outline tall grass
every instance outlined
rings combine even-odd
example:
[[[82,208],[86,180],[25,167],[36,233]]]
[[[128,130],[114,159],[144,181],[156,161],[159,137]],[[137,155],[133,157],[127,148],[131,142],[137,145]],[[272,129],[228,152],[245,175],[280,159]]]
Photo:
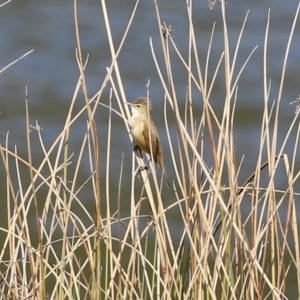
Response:
[[[264,109],[262,113],[260,143],[255,169],[242,186],[238,185],[240,167],[235,156],[235,108],[237,100],[239,79],[254,49],[239,70],[235,67],[246,21],[243,25],[236,46],[229,45],[225,1],[210,5],[221,5],[223,24],[224,50],[210,79],[209,75],[214,29],[205,60],[199,59],[193,17],[192,1],[188,2],[186,14],[189,20],[189,57],[184,59],[172,37],[172,31],[161,21],[158,3],[154,0],[157,22],[157,33],[160,37],[163,52],[164,66],[157,62],[156,49],[150,39],[152,55],[164,91],[165,105],[165,122],[171,159],[175,175],[171,189],[172,203],[167,205],[155,172],[140,172],[143,182],[142,192],[131,180],[130,217],[121,220],[117,212],[110,210],[110,168],[103,177],[99,171],[101,151],[105,151],[106,165],[110,166],[112,141],[111,136],[112,127],[111,116],[116,112],[124,121],[124,125],[129,133],[128,119],[130,114],[118,64],[118,58],[139,4],[137,0],[120,45],[115,48],[105,1],[101,2],[111,55],[111,64],[100,89],[91,99],[88,95],[85,74],[86,61],[82,54],[76,0],[74,5],[77,45],[77,60],[80,74],[63,130],[49,149],[44,146],[43,137],[38,122],[34,128],[30,127],[30,110],[26,109],[28,158],[19,157],[17,150],[9,150],[8,141],[1,141],[1,156],[6,175],[8,225],[0,229],[5,236],[0,254],[0,299],[219,299],[286,299],[287,281],[293,280],[297,294],[294,299],[300,299],[300,267],[298,223],[294,198],[300,193],[294,186],[300,175],[295,168],[299,137],[298,112],[294,117],[282,146],[277,147],[279,113],[287,59],[299,8],[296,12],[288,43],[276,102],[270,107],[267,59],[268,25],[265,33],[264,56]],[[184,117],[179,110],[170,54],[170,49],[174,50],[186,71],[188,85]],[[103,89],[111,85],[107,147],[99,147],[95,110],[108,109],[102,102]],[[81,115],[86,115],[87,126],[78,157],[71,172],[70,132]],[[218,117],[211,103],[211,95],[221,68],[225,69],[225,98],[222,117]],[[95,214],[88,212],[80,195],[81,189],[89,189],[95,204]],[[279,164],[283,164],[287,184],[285,190],[279,190],[275,181]],[[196,122],[194,107],[197,100],[192,96],[195,89],[201,95],[203,110],[200,123]],[[297,130],[293,156],[289,157],[284,151],[292,129]],[[177,141],[171,139],[166,109],[174,115],[177,137]],[[90,175],[82,185],[78,179],[83,162],[89,160]],[[179,211],[175,238],[167,214],[175,208]],[[41,147],[44,156],[38,166],[32,164],[32,147]],[[74,113],[74,105],[81,89],[85,97],[85,106],[79,113]],[[209,168],[204,158],[204,142],[210,144],[213,166]],[[136,172],[136,162],[141,167],[145,163],[142,158],[133,156],[132,175]],[[146,224],[140,210],[149,205],[151,213]],[[39,137],[39,145],[31,144],[31,130],[36,130]],[[121,167],[118,200],[122,200],[123,165]],[[251,203],[251,209],[246,218],[242,211],[242,206]],[[268,171],[268,184],[263,185],[262,169]],[[280,209],[287,203],[288,210],[285,219]],[[46,198],[40,201],[40,190],[47,191]],[[116,101],[119,110],[112,109],[112,101]],[[28,170],[27,175],[20,171],[21,165]],[[263,161],[263,153],[267,153],[267,162]],[[155,167],[150,161],[150,166],[154,171]],[[32,221],[32,210],[36,217]],[[36,231],[31,230],[34,222]],[[30,183],[25,185],[29,175]],[[274,126],[269,125],[275,119]]]

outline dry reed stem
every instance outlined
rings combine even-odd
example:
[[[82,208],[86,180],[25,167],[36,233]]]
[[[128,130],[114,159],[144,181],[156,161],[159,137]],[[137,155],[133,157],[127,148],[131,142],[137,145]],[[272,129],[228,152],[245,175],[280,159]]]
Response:
[[[130,196],[130,216],[120,219],[122,214],[111,210],[111,171],[108,167],[103,178],[99,175],[100,153],[105,152],[107,167],[111,161],[113,112],[123,119],[125,128],[129,132],[128,120],[130,112],[123,102],[127,101],[118,60],[139,4],[136,2],[119,47],[115,48],[113,34],[110,27],[110,18],[104,0],[101,2],[111,55],[111,64],[106,70],[106,76],[98,92],[90,98],[85,80],[86,64],[82,56],[76,0],[74,4],[74,12],[79,76],[63,130],[48,150],[45,146],[39,124],[35,125],[43,158],[39,165],[34,166],[31,158],[30,121],[30,106],[27,111],[27,126],[29,158],[25,159],[9,149],[8,135],[5,146],[0,145],[1,156],[6,175],[8,225],[0,230],[5,236],[0,254],[0,294],[2,298],[53,299],[262,299],[285,299],[287,279],[293,271],[297,273],[297,287],[300,291],[300,270],[299,239],[295,200],[300,195],[296,185],[300,172],[295,169],[299,135],[298,114],[294,116],[281,147],[277,149],[277,138],[279,131],[280,106],[288,56],[300,5],[296,11],[285,55],[277,101],[270,108],[267,60],[267,48],[270,14],[267,23],[264,48],[264,108],[262,118],[259,151],[254,172],[242,186],[238,185],[239,174],[243,166],[242,162],[237,166],[234,147],[235,109],[238,101],[240,76],[249,63],[256,48],[252,49],[240,69],[235,68],[248,17],[247,13],[236,44],[229,47],[225,2],[221,1],[224,43],[224,49],[214,70],[210,67],[210,58],[213,52],[214,26],[205,56],[200,56],[197,46],[197,33],[193,25],[193,12],[192,1],[188,2],[186,13],[189,21],[188,57],[186,62],[166,25],[161,22],[159,2],[153,1],[165,65],[158,64],[152,36],[150,40],[150,50],[165,94],[164,113],[171,162],[176,176],[169,196],[175,200],[167,205],[155,172],[141,174],[144,185],[140,187],[132,177]],[[187,86],[185,112],[181,112],[174,82],[174,68],[170,54],[172,48],[186,70]],[[220,118],[210,101],[222,65],[225,69],[224,88],[224,110]],[[107,148],[98,145],[95,115],[97,108],[109,111]],[[82,139],[80,149],[73,155],[68,147],[72,129],[82,115],[87,116],[86,132]],[[89,190],[95,201],[96,214],[87,210],[79,192]],[[291,138],[292,129],[297,131],[292,160],[285,153],[285,149]],[[276,178],[280,166],[288,182],[285,190],[278,190]],[[168,216],[178,209],[178,240],[173,235],[173,229]],[[83,183],[79,183],[79,175],[86,157],[89,163],[90,173]],[[73,110],[81,88],[86,99],[82,109],[75,115]],[[210,143],[213,166],[208,166],[204,143]],[[123,163],[120,167],[118,202],[122,202]],[[102,103],[103,91],[110,84],[109,104]],[[203,110],[201,117],[195,114],[194,106],[202,102]],[[44,205],[40,206],[37,195],[46,189]],[[38,230],[34,234],[30,229],[33,212]],[[243,212],[243,205],[250,202],[252,207],[246,217]],[[172,140],[170,127],[176,127],[177,141]],[[29,185],[24,182],[24,169],[30,172]],[[268,182],[263,186],[264,168],[268,169]],[[145,206],[150,208],[150,215],[140,215]],[[133,153],[131,173],[136,172],[135,158]],[[170,124],[168,116],[174,114],[176,124]],[[198,89],[199,98],[193,97],[192,89]],[[105,190],[105,200],[100,197],[100,187]],[[137,157],[138,166],[144,166],[144,161]],[[267,164],[262,164],[265,151],[267,155]],[[287,203],[286,218],[281,212]],[[114,100],[118,105],[118,111],[112,108]],[[152,93],[148,82],[147,97]],[[275,118],[275,127],[270,127]],[[70,160],[76,155],[75,163]],[[35,234],[39,243],[34,242]],[[114,228],[118,225],[118,235]]]

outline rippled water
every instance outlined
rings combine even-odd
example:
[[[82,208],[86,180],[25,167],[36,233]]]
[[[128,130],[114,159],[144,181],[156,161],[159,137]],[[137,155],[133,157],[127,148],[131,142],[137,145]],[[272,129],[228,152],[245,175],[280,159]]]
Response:
[[[0,119],[1,125],[0,140],[3,145],[8,131],[11,149],[16,145],[21,156],[26,156],[25,113],[25,87],[28,88],[31,124],[38,120],[46,147],[50,146],[62,129],[79,75],[75,54],[76,41],[75,36],[73,1],[52,1],[24,0],[12,2],[0,9],[0,69],[33,48],[34,52],[4,72],[0,76]],[[263,108],[262,72],[263,46],[269,9],[271,18],[268,45],[268,76],[271,81],[270,100],[276,100],[287,42],[297,5],[296,1],[254,1],[228,0],[227,17],[231,49],[235,48],[241,27],[248,11],[248,16],[236,65],[241,66],[252,50],[257,47],[240,79],[236,117],[236,147],[239,160],[245,155],[241,176],[244,180],[254,169],[259,142],[261,117]],[[162,112],[164,94],[151,55],[149,40],[151,36],[159,57],[160,51],[156,17],[152,1],[141,1],[119,60],[119,64],[128,101],[146,94],[146,84],[150,79],[150,95],[156,112],[154,117],[163,141],[165,136]],[[89,94],[91,96],[99,89],[111,60],[100,1],[78,1],[78,8],[81,42],[85,56],[89,53],[89,61],[86,71]],[[205,60],[213,24],[217,22],[213,39],[211,65],[215,67],[223,49],[222,24],[219,6],[210,11],[207,1],[199,0],[194,2],[194,25],[197,32],[197,40],[200,59]],[[286,82],[282,97],[279,145],[284,138],[293,117],[295,107],[289,104],[300,94],[299,87],[300,29],[297,23],[287,67]],[[188,23],[185,1],[163,0],[159,3],[162,16],[162,20],[175,29],[173,37],[184,57],[187,58]],[[109,0],[107,4],[115,45],[119,44],[135,3],[133,0]],[[119,177],[119,168],[123,152],[125,159],[131,160],[132,147],[123,123],[114,116],[113,143],[113,150],[111,154],[115,159],[115,165],[110,166],[116,175],[112,185],[116,185]],[[171,51],[174,61],[173,68],[178,96],[184,105],[187,81],[183,68],[174,51]],[[103,149],[105,149],[108,111],[102,107],[97,113],[99,134]],[[84,119],[75,128],[72,134],[72,151],[76,152],[85,132],[86,124]],[[225,97],[221,78],[215,91],[212,105],[221,111]],[[107,88],[102,99],[104,103],[108,103],[109,88]],[[5,186],[1,185],[0,196],[5,203]],[[34,159],[39,160],[40,147],[32,150],[37,155]],[[1,164],[1,182],[5,180],[4,171]],[[83,98],[77,102],[78,108],[85,104]],[[292,151],[293,144],[287,146],[286,152]],[[124,164],[125,170],[130,170],[131,164]],[[198,94],[200,112],[202,103]],[[168,173],[172,176],[172,170],[168,168]],[[168,165],[168,154],[166,154],[166,164]],[[127,204],[123,203],[125,212]]]

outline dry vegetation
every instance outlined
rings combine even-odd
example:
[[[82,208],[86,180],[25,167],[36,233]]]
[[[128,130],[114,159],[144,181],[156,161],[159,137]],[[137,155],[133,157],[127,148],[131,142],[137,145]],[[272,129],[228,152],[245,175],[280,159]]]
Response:
[[[97,122],[94,118],[97,109],[106,109],[101,102],[104,87],[111,86],[111,101],[118,103],[119,111],[107,110],[111,113],[117,113],[122,118],[128,131],[129,108],[123,104],[126,100],[118,65],[118,57],[127,34],[127,29],[119,47],[115,49],[108,21],[109,17],[103,0],[102,4],[112,61],[102,85],[97,94],[89,99],[85,78],[85,62],[82,56],[78,26],[77,31],[77,60],[81,75],[74,93],[64,128],[49,150],[44,147],[41,131],[36,127],[44,157],[38,166],[32,165],[31,148],[38,146],[31,144],[29,113],[27,109],[28,159],[21,158],[16,151],[10,151],[6,142],[1,141],[1,156],[6,175],[8,225],[0,231],[5,235],[0,253],[0,299],[7,299],[232,299],[285,299],[287,280],[292,280],[299,300],[300,290],[300,268],[298,222],[296,213],[295,198],[299,192],[294,186],[300,172],[294,168],[298,149],[298,112],[294,117],[284,143],[277,149],[278,126],[276,121],[270,128],[270,121],[279,119],[281,95],[286,70],[284,64],[278,96],[274,105],[269,108],[266,49],[268,37],[268,26],[265,33],[264,96],[265,107],[261,123],[259,153],[253,175],[249,171],[249,179],[240,187],[237,182],[239,169],[236,164],[234,144],[234,119],[237,90],[240,75],[247,62],[238,70],[234,69],[243,30],[230,58],[224,1],[214,3],[222,6],[224,37],[224,51],[213,74],[218,74],[221,64],[225,68],[226,92],[222,118],[217,117],[210,103],[210,96],[215,84],[215,75],[210,81],[207,77],[210,53],[214,50],[210,47],[205,61],[199,60],[192,18],[192,7],[188,5],[186,12],[190,20],[189,57],[187,61],[183,59],[172,37],[172,32],[161,22],[158,4],[154,2],[165,65],[158,65],[156,58],[156,50],[150,40],[153,58],[165,92],[165,107],[173,113],[176,121],[177,143],[172,142],[168,129],[168,118],[165,119],[171,156],[176,176],[171,189],[173,200],[171,206],[166,206],[155,172],[140,172],[145,185],[135,188],[137,180],[132,180],[130,200],[131,210],[129,217],[120,221],[115,211],[110,211],[109,168],[105,177],[99,174],[99,151],[107,151],[107,166],[110,162],[111,132],[113,124],[109,122],[107,147],[100,150],[97,135]],[[188,81],[188,90],[184,118],[179,111],[172,71],[172,61],[169,56],[169,48],[175,49],[185,68]],[[72,127],[81,115],[86,115],[87,127],[77,161],[73,172],[69,171],[71,161],[68,143]],[[192,89],[197,89],[202,97],[203,111],[200,121],[195,122],[193,107]],[[90,214],[85,208],[79,191],[88,187],[95,201],[95,214]],[[178,221],[176,242],[172,234],[167,212],[177,208],[181,217]],[[204,134],[209,137],[213,167],[208,168],[204,159],[202,140]],[[84,184],[78,185],[78,174],[82,166],[82,160],[88,158],[90,165],[90,175]],[[284,166],[287,185],[285,190],[278,190],[275,180],[279,163]],[[293,128],[297,130],[293,156],[289,157],[283,151]],[[74,116],[73,108],[80,90],[85,94],[86,106]],[[151,208],[148,223],[141,225],[140,209],[145,205]],[[19,170],[20,165],[27,167],[30,183],[26,186]],[[252,207],[246,218],[242,213],[242,207],[245,202]],[[262,185],[261,173],[264,168],[268,175],[268,185]],[[38,197],[40,189],[47,190],[46,198],[41,202]],[[287,215],[283,218],[280,212],[283,202],[287,208]],[[106,191],[106,197],[101,198],[100,187]],[[286,49],[285,64],[289,53],[289,43]],[[128,29],[135,14],[135,9],[128,23]],[[267,162],[262,161],[263,153],[267,153]],[[137,163],[142,166],[144,161],[137,157]],[[132,175],[136,168],[133,158]],[[77,26],[76,6],[75,2],[75,22]],[[34,232],[29,228],[36,224]],[[115,230],[116,226],[122,228],[119,232]]]

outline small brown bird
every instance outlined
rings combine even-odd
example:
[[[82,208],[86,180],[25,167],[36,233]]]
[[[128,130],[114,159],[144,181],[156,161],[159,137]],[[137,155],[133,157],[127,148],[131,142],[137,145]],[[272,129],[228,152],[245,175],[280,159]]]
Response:
[[[152,146],[152,150],[153,156],[155,163],[158,163],[161,168],[169,186],[170,186],[167,175],[165,170],[163,158],[163,151],[161,145],[159,136],[156,128],[151,116],[152,110],[152,106],[151,101],[147,100],[147,99],[143,97],[138,99],[132,103],[126,103],[131,106],[132,115],[130,119],[130,125],[135,144],[141,149],[145,152],[151,155],[151,146]],[[148,113],[148,104],[149,106],[149,116]],[[152,142],[150,147],[150,140]]]

